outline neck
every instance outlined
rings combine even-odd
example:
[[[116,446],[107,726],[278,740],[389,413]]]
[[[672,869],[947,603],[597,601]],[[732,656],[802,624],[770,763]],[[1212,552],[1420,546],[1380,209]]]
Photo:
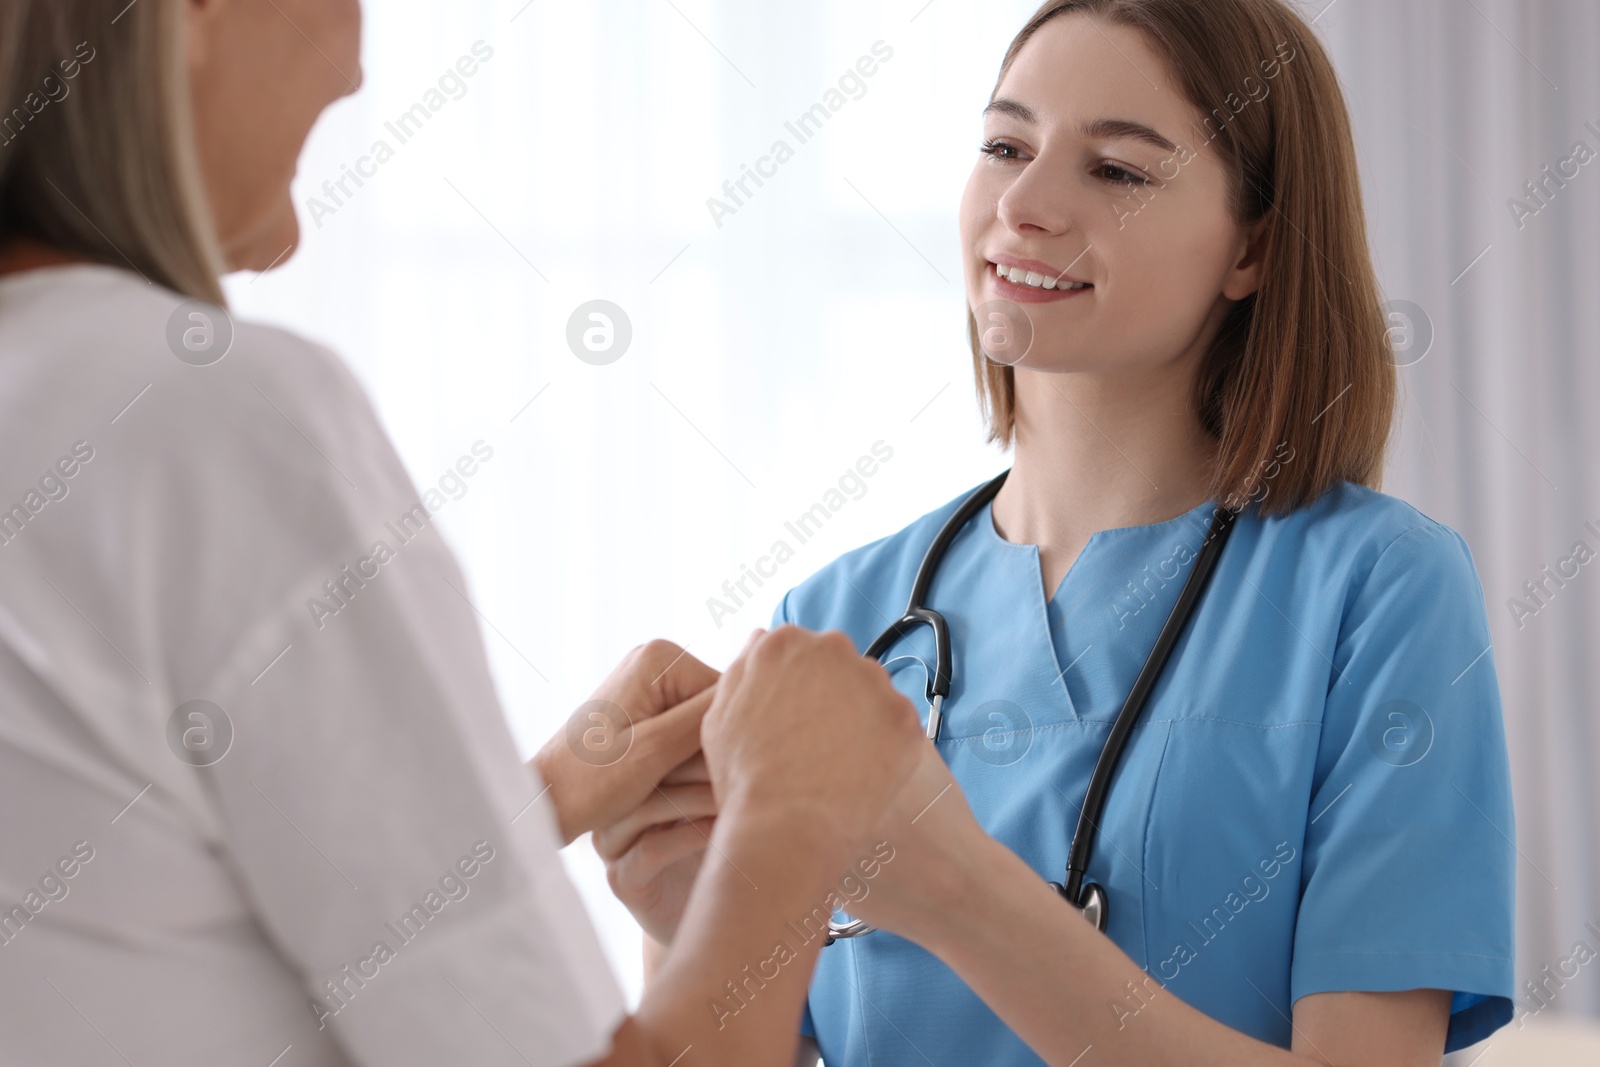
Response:
[[[0,244],[0,275],[24,271],[44,267],[64,265],[82,261],[81,257],[77,257],[31,239],[21,238]]]
[[[1217,445],[1203,430],[1192,408],[1189,376],[1169,373],[1119,377],[1102,374],[1058,374],[1017,369],[1015,403],[1015,459],[1011,474],[991,509],[998,531],[1008,540],[1074,554],[1099,530],[1155,523],[1177,517],[1205,501]]]

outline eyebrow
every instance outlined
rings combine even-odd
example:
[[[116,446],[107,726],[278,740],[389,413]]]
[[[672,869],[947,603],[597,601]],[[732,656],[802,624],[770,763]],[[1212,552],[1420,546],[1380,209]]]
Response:
[[[1168,152],[1175,151],[1177,146],[1148,125],[1130,120],[1111,118],[1102,118],[1083,123],[1078,130],[1086,139],[1103,140],[1134,139]],[[1035,112],[1023,103],[1007,98],[1000,98],[991,102],[984,110],[984,116],[992,112],[1008,115],[1023,123],[1038,124],[1038,118]]]

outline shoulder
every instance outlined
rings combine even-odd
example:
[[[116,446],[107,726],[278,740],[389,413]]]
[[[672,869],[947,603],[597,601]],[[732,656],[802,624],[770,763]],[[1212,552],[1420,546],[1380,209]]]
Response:
[[[972,487],[896,532],[840,555],[791,590],[779,606],[777,619],[812,629],[837,629],[845,631],[864,647],[878,631],[903,612],[917,569],[940,528],[977,486]]]
[[[1308,507],[1280,519],[1261,520],[1258,550],[1235,561],[1229,578],[1244,587],[1241,574],[1254,583],[1270,624],[1276,616],[1287,619],[1329,671],[1329,718],[1357,714],[1355,705],[1335,711],[1358,692],[1398,697],[1403,689],[1417,703],[1440,708],[1446,699],[1496,706],[1499,698],[1491,648],[1493,643],[1484,589],[1467,542],[1459,532],[1398,498],[1345,482]]]
[[[12,554],[73,558],[106,574],[142,573],[144,555],[157,558],[174,573],[202,572],[208,582],[280,584],[345,552],[348,545],[416,502],[415,491],[364,392],[341,361],[326,348],[276,327],[244,321],[110,267],[81,267],[0,287],[0,425],[0,491],[15,493],[50,483],[24,499],[5,545]],[[187,329],[226,345],[214,362],[183,349]],[[105,537],[106,530],[125,530],[125,537]]]
[[[1400,580],[1408,585],[1447,583],[1481,598],[1482,590],[1468,544],[1457,530],[1427,515],[1407,501],[1349,481],[1338,483],[1310,504],[1286,515],[1252,519],[1257,551],[1279,559],[1294,570],[1329,587],[1344,587],[1346,613],[1373,584]]]
[[[231,319],[125,272],[84,267],[62,277],[0,287],[0,453],[0,548],[13,562],[0,570],[0,598],[48,619],[52,593],[30,576],[63,575],[68,594],[102,598],[98,623],[111,637],[162,643],[173,679],[209,679],[217,664],[303,618],[308,599],[392,539],[391,520],[414,533],[430,527],[430,518],[362,389],[330,350],[278,328]],[[219,359],[186,361],[173,351],[169,329],[229,330],[233,341]],[[433,537],[407,552],[450,575],[453,564],[441,538]]]
[[[278,327],[245,321],[117,269],[85,266],[52,271],[0,286],[0,371],[13,386],[0,401],[9,453],[37,466],[32,450],[57,451],[73,442],[53,440],[73,426],[92,448],[103,442],[126,459],[183,467],[207,458],[248,459],[252,467],[286,463],[294,476],[319,477],[317,452],[371,445],[377,422],[366,394],[340,359],[324,347]],[[284,447],[287,434],[299,442],[300,449]]]
[[[226,406],[275,386],[285,391],[279,407],[312,413],[316,408],[360,398],[362,392],[342,362],[325,347],[277,327],[249,321],[144,280],[132,272],[101,266],[84,266],[44,272],[15,286],[0,287],[0,334],[7,339],[4,361],[8,372],[44,389],[57,384],[51,395],[85,398],[96,382],[124,383],[136,378],[150,384],[153,404],[196,405],[196,413],[224,410],[230,419],[255,410],[254,404],[243,404],[244,411],[226,411]]]
[[[1259,520],[1264,533],[1301,540],[1310,548],[1322,548],[1335,542],[1358,553],[1382,552],[1407,535],[1418,534],[1421,540],[1456,541],[1461,536],[1450,527],[1432,518],[1404,500],[1356,483],[1341,480],[1309,504],[1289,514]]]

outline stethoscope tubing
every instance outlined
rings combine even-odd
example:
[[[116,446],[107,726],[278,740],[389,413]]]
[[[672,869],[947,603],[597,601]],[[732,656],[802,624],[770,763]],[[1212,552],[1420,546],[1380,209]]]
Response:
[[[1070,848],[1064,883],[1049,884],[1090,919],[1104,933],[1109,912],[1107,896],[1099,885],[1083,883],[1113,776],[1142,710],[1209,582],[1239,513],[1235,509],[1217,508],[1214,513],[1205,542],[1169,616],[1113,724],[1094,767]],[[971,519],[996,496],[1010,474],[1008,469],[973,491],[945,521],[921,560],[904,613],[877,636],[863,655],[878,660],[900,639],[924,624],[934,632],[935,668],[927,672],[926,693],[930,705],[926,736],[937,743],[941,734],[943,705],[949,694],[953,669],[953,657],[948,626],[941,613],[924,606],[930,585],[950,544]],[[829,945],[836,939],[856,937],[873,930],[863,920],[830,925]]]
[[[1211,577],[1239,512],[1219,507],[1215,513],[1207,537],[1180,594],[1109,733],[1093,771],[1072,842],[1062,895],[1083,907],[1081,889],[1108,796],[1111,779],[1124,752],[1127,740]]]

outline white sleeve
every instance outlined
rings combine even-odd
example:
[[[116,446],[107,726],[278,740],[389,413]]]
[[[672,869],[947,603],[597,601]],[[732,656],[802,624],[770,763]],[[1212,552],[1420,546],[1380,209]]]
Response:
[[[257,364],[246,389],[208,385],[209,411],[185,410],[205,425],[211,447],[187,450],[158,475],[178,495],[158,494],[161,506],[193,510],[164,516],[173,534],[162,552],[164,582],[197,584],[158,611],[177,697],[214,703],[233,735],[225,757],[193,771],[215,819],[221,847],[263,927],[305,984],[310,1010],[359,1064],[568,1065],[603,1057],[625,1008],[580,898],[564,872],[550,799],[518,757],[490,678],[471,591],[360,390],[341,366],[312,361],[313,381]],[[252,427],[227,426],[229,403],[250,405]]]

